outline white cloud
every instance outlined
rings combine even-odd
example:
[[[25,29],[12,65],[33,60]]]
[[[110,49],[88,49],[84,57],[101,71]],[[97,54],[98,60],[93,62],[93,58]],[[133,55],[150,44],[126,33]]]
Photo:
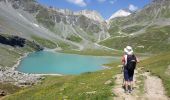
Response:
[[[129,6],[129,10],[131,11],[135,11],[139,8],[138,7],[133,5],[134,4],[130,4]]]
[[[69,2],[77,5],[83,7],[87,5],[84,0],[66,0]]]
[[[112,0],[108,2],[111,4],[113,4],[118,1],[116,0]]]
[[[98,0],[98,2],[105,2],[107,0]]]

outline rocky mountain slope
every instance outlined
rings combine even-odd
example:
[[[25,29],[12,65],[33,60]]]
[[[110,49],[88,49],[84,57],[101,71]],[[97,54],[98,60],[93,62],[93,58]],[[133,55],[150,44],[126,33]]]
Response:
[[[63,49],[76,49],[81,50],[85,48],[85,47],[89,48],[95,45],[94,43],[102,40],[109,37],[110,36],[108,32],[107,33],[107,28],[106,24],[98,13],[94,11],[86,11],[86,10],[79,12],[73,12],[69,10],[57,9],[56,9],[52,7],[46,7],[39,4],[34,0],[1,0],[0,3],[0,11],[2,12],[0,15],[0,22],[1,28],[0,26],[1,33],[6,34],[11,34],[23,37],[27,39],[36,41],[37,42],[45,47],[48,47],[40,40],[47,40],[51,42],[49,43],[56,44],[56,47],[59,47]],[[95,46],[99,49],[100,47]],[[50,47],[53,48],[55,47]]]

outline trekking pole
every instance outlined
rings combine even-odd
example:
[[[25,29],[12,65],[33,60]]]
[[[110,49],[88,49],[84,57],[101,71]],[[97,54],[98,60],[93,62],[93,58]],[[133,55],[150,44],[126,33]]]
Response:
[[[124,66],[122,65],[121,73],[123,73],[124,69]]]
[[[124,70],[124,65],[122,65],[122,69],[121,72],[123,75],[122,87],[124,88],[124,83],[125,79],[124,78],[124,72],[123,74]]]

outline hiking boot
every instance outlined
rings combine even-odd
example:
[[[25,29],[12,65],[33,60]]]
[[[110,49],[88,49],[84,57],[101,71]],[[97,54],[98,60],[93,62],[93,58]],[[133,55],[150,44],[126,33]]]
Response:
[[[129,90],[130,95],[132,92],[132,90]]]
[[[133,89],[129,89],[129,90],[130,95],[133,91]]]
[[[128,90],[125,90],[124,93],[127,94],[128,94]]]

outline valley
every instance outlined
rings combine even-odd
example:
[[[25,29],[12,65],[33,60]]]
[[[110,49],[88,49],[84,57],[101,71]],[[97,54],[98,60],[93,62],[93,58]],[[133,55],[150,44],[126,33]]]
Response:
[[[105,20],[97,11],[83,10],[75,12],[68,9],[62,9],[41,5],[37,0],[0,0],[0,95],[0,99],[7,100],[21,100],[25,99],[34,100],[56,100],[54,99],[61,100],[95,100],[93,99],[102,100],[109,100],[116,99],[116,97],[124,99],[128,97],[116,93],[113,89],[120,89],[120,83],[116,76],[121,76],[121,63],[120,61],[123,54],[123,49],[128,45],[132,46],[136,54],[141,61],[137,66],[138,75],[137,80],[139,82],[137,90],[139,94],[135,94],[135,96],[145,99],[154,99],[148,97],[144,92],[147,87],[145,83],[151,83],[148,79],[161,80],[159,83],[162,90],[166,98],[170,97],[170,78],[169,74],[170,58],[170,1],[168,0],[154,0],[143,8],[134,12],[125,9],[121,9],[114,13],[109,19]],[[73,60],[74,64],[73,63],[74,68],[78,64],[74,63],[82,59],[91,65],[86,65],[87,71],[76,74],[63,75],[56,73],[42,73],[41,75],[37,73],[26,73],[16,70],[21,63],[28,55],[34,53],[36,54],[29,58],[35,63],[30,67],[34,68],[37,63],[51,67],[47,65],[56,66],[53,64],[60,60],[67,61],[69,57],[64,58],[59,54],[68,55],[77,55],[77,56],[69,59],[69,61]],[[42,62],[39,62],[39,59],[33,59],[38,52],[47,52],[51,55],[43,59],[43,53],[41,54]],[[118,57],[118,60],[105,61],[104,57]],[[96,69],[91,72],[93,66],[97,68],[104,66],[107,68],[101,70]],[[88,59],[80,58],[75,58],[78,56],[83,56]],[[48,61],[48,65],[41,63],[44,61]],[[143,75],[145,73],[151,73],[147,76]],[[80,66],[84,62],[79,62]],[[93,62],[97,63],[91,66]],[[76,69],[72,68],[76,73]],[[59,69],[51,69],[52,71]],[[27,62],[28,67],[30,62]],[[3,91],[4,95],[1,95]]]

